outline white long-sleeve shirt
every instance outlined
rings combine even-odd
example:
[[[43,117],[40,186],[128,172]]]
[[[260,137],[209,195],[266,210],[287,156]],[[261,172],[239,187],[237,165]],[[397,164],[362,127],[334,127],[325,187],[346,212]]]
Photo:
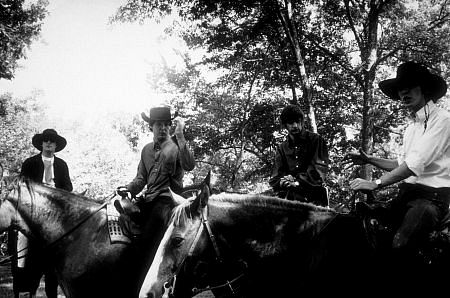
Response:
[[[413,184],[418,183],[433,187],[450,187],[450,113],[439,107],[430,100],[425,106],[416,113],[414,122],[408,126],[404,134],[403,147],[404,154],[399,157],[399,164],[405,162],[408,167],[417,176],[411,176],[404,181]]]

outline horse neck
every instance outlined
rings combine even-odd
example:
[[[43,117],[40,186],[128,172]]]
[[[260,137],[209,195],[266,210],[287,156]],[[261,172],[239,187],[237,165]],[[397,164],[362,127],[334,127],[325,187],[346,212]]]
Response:
[[[249,253],[251,258],[263,258],[290,252],[305,239],[310,239],[321,232],[335,216],[333,212],[322,209],[315,210],[306,206],[294,209],[283,205],[274,207],[270,205],[264,206],[260,204],[245,204],[216,201],[212,200],[209,205],[209,215],[208,219],[216,236],[236,253],[243,252]]]
[[[19,224],[20,228],[24,229],[24,231],[36,238],[40,239],[44,243],[50,243],[61,236],[69,228],[73,226],[79,221],[81,217],[91,212],[91,208],[87,205],[78,203],[74,200],[75,195],[57,190],[52,188],[36,184],[29,188],[24,185],[18,188],[14,195],[10,196],[9,200],[15,205],[20,216],[23,222]]]

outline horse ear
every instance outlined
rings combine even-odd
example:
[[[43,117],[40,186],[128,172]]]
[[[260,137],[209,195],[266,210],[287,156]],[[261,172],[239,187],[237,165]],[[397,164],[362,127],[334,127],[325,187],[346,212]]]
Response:
[[[210,189],[211,174],[211,170],[209,170],[208,173],[203,182],[203,185],[208,185],[206,186]]]
[[[200,214],[202,210],[208,203],[208,201],[210,194],[210,181],[211,171],[209,171],[207,175],[201,184],[200,191],[200,192],[194,200],[193,202],[193,206]]]
[[[208,201],[210,194],[211,186],[210,188],[211,172],[211,171],[210,169],[202,184],[202,192],[200,196],[200,205],[203,209],[208,203]]]

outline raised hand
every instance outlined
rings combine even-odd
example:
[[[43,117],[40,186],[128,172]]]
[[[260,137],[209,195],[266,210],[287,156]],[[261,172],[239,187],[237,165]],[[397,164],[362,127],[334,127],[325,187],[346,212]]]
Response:
[[[178,136],[182,135],[184,134],[185,120],[182,118],[178,116],[173,120],[176,126],[175,129],[174,134]]]
[[[350,165],[348,166],[359,165],[363,165],[369,163],[369,155],[367,155],[360,147],[359,152],[353,152],[346,154],[343,160],[343,164]]]

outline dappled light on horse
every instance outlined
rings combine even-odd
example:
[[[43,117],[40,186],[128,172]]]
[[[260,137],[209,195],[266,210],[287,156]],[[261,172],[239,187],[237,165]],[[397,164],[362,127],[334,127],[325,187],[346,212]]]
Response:
[[[0,232],[10,228],[18,229],[28,236],[38,241],[50,258],[45,261],[52,262],[56,270],[59,283],[67,297],[83,298],[88,297],[133,297],[137,296],[139,288],[152,257],[152,250],[160,239],[153,240],[149,239],[144,253],[138,243],[112,243],[108,229],[105,204],[73,193],[32,182],[22,177],[18,176],[10,181],[2,180],[0,208]],[[166,209],[168,213],[179,202],[175,200],[169,201],[168,199],[160,202],[155,199],[155,205],[161,210]],[[155,230],[161,229],[160,234],[164,232],[165,227],[155,225]]]
[[[317,291],[326,292],[321,285],[326,284],[329,292],[354,293],[363,288],[375,273],[372,262],[373,250],[367,240],[361,221],[356,217],[346,214],[340,214],[330,209],[299,202],[288,201],[273,197],[259,195],[225,194],[209,195],[207,188],[195,198],[173,209],[171,219],[140,292],[140,297],[161,298],[165,288],[176,297],[189,297],[201,290],[212,290],[216,297],[292,297]],[[348,276],[342,274],[342,269],[347,272]]]

